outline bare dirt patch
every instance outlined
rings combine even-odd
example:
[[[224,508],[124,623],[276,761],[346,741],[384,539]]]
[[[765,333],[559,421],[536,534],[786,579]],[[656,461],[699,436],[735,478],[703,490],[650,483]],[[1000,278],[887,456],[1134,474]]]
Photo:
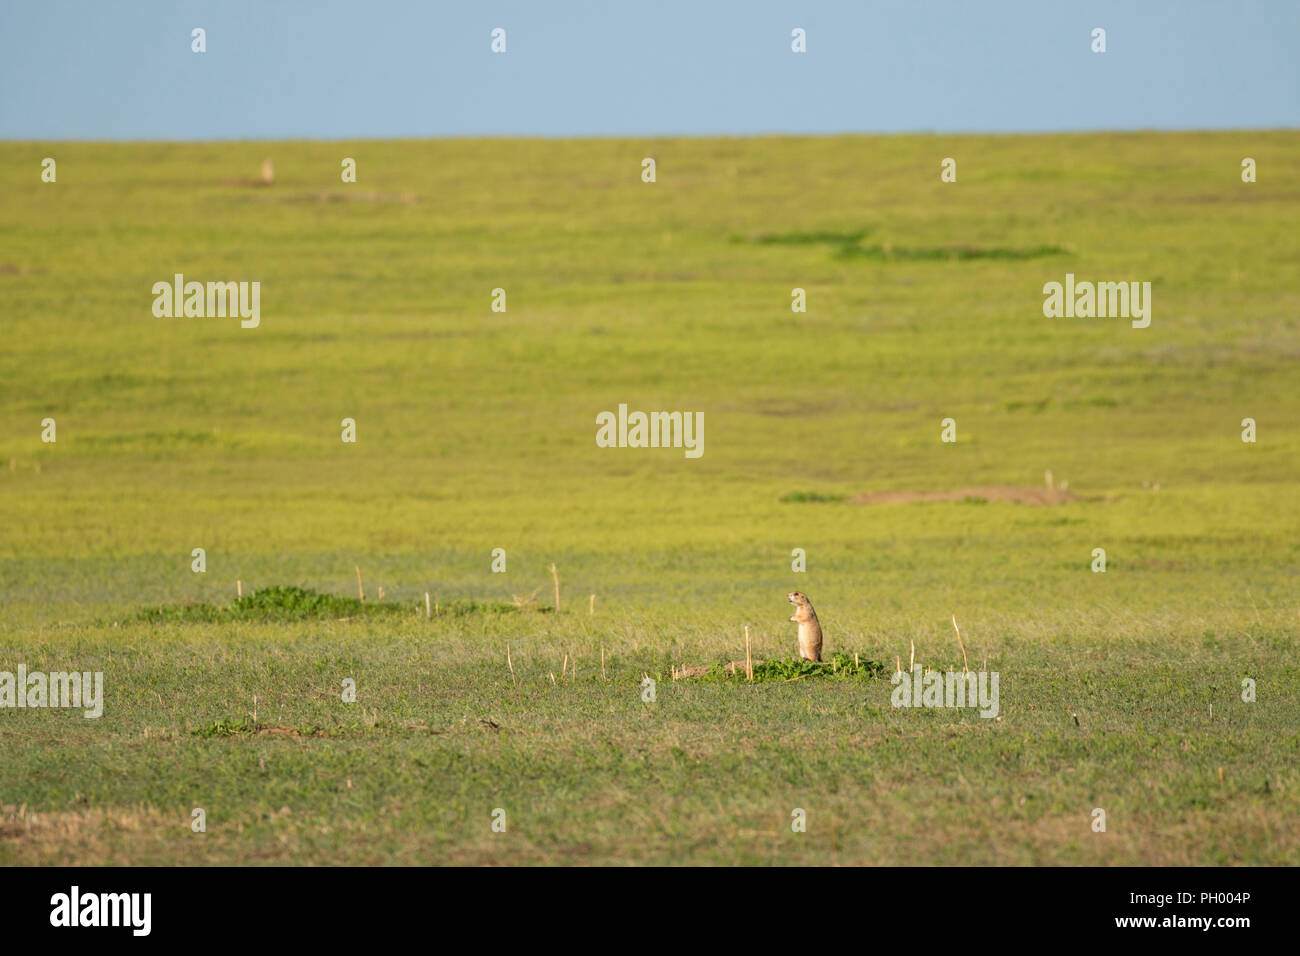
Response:
[[[684,665],[680,667],[673,666],[671,673],[673,680],[695,678],[703,676],[710,672],[712,665]],[[724,672],[733,675],[746,673],[746,661],[731,661],[723,666]],[[750,665],[757,667],[766,663],[761,659],[752,659]]]
[[[340,189],[322,190],[304,193],[289,193],[274,197],[279,201],[305,203],[316,202],[332,203],[347,202],[364,202],[413,204],[419,201],[419,197],[409,192],[389,193]]]
[[[1067,490],[1041,487],[1005,486],[984,486],[950,491],[891,490],[865,493],[848,499],[849,503],[862,505],[893,504],[916,502],[968,502],[976,503],[1000,501],[1036,506],[1058,505],[1087,499],[1082,498]]]
[[[101,839],[107,834],[152,831],[188,825],[188,820],[178,815],[147,807],[88,808],[83,810],[39,812],[24,806],[6,805],[0,808],[0,840],[76,842]]]
[[[408,191],[391,193],[351,188],[322,189],[309,191],[288,191],[272,182],[260,179],[235,178],[222,180],[221,186],[243,189],[267,190],[260,198],[265,201],[288,203],[341,203],[352,202],[413,204],[420,201],[420,196]]]

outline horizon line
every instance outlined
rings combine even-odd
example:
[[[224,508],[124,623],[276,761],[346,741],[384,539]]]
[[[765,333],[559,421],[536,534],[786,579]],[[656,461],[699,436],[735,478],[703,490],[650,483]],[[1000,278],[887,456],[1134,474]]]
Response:
[[[1300,131],[1300,125],[1288,126],[1148,127],[1093,128],[962,130],[947,131],[926,129],[869,131],[853,130],[802,132],[783,131],[696,133],[635,133],[583,134],[492,133],[415,135],[289,136],[225,136],[170,138],[135,137],[18,137],[0,136],[0,144],[50,143],[55,142],[94,145],[200,144],[278,142],[300,142],[321,143],[367,141],[396,142],[463,141],[588,141],[670,139],[808,139],[825,138],[931,136],[936,137],[967,137],[990,136],[999,137],[1179,134],[1279,133]]]

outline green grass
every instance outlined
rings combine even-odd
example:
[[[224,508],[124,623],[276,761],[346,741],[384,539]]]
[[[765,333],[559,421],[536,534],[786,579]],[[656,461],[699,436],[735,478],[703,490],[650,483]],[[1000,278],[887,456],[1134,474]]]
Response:
[[[743,668],[727,668],[728,662],[712,665],[708,672],[692,679],[710,682],[744,682],[749,683],[790,682],[807,678],[841,680],[878,678],[888,673],[885,665],[879,661],[863,660],[860,656],[843,652],[827,655],[825,660],[815,662],[793,657],[759,662],[752,665],[752,675],[746,675]]]
[[[848,495],[811,491],[798,491],[782,495],[778,500],[784,503],[832,503],[844,501]]]
[[[518,606],[504,602],[484,602],[469,600],[457,600],[441,604],[432,610],[420,602],[390,603],[364,602],[360,599],[321,593],[295,586],[272,586],[257,590],[224,606],[196,603],[143,608],[138,617],[147,622],[206,623],[241,620],[272,622],[311,619],[348,619],[352,617],[383,617],[442,614],[509,613],[519,610]]]
[[[0,670],[103,670],[105,715],[0,708],[0,863],[1300,863],[1300,606],[1300,393],[1300,132],[660,140],[149,144],[0,143],[0,635]],[[973,668],[1000,672],[1000,716],[889,705],[895,661],[960,670],[954,613]],[[194,280],[261,280],[261,328],[244,331],[234,319],[154,319],[150,286],[179,272]],[[1041,287],[1070,271],[1081,280],[1153,282],[1153,324],[1043,318]],[[704,411],[706,450],[596,448],[596,415],[626,402],[631,409]],[[868,674],[777,674],[796,650],[787,591],[810,595],[833,653],[877,663]],[[745,625],[766,679],[672,679],[675,668],[743,659]],[[1044,485],[1047,470],[1078,499],[1046,507],[988,499],[972,488]],[[856,505],[854,496],[879,491],[969,492],[962,500]],[[233,187],[269,154],[280,177],[271,188]],[[359,184],[337,182],[340,157],[358,158]],[[960,159],[959,183],[939,183],[942,157]],[[1261,181],[1240,183],[1240,157],[1256,157]],[[41,157],[58,158],[59,183],[39,182]],[[658,183],[639,181],[643,156],[658,158]],[[39,441],[44,417],[57,419],[58,443]],[[794,287],[807,290],[808,313],[789,311]],[[339,441],[345,417],[357,420],[357,444]],[[1245,417],[1258,422],[1258,443],[1239,440]],[[190,832],[193,808],[206,809],[207,833]],[[793,809],[807,810],[808,832],[790,832]],[[807,573],[790,573],[793,548],[807,552]],[[1093,808],[1107,810],[1107,833],[1090,831]],[[940,442],[940,421],[952,417],[959,441]],[[507,289],[508,312],[489,311],[496,287]],[[489,828],[496,807],[507,810],[507,833]],[[358,565],[370,600],[355,601]]]

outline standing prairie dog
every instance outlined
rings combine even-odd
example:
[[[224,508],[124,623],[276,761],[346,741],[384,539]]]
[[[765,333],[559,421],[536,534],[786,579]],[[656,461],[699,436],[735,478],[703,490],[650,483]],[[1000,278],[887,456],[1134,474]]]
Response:
[[[796,591],[788,594],[788,601],[796,607],[795,614],[789,619],[798,624],[798,646],[800,657],[805,660],[821,661],[822,633],[817,616],[807,596],[801,592]]]

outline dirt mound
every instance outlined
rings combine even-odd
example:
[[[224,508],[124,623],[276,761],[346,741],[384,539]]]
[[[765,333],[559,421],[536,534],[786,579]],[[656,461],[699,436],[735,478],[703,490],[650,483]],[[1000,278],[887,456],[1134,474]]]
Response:
[[[680,668],[673,666],[671,672],[672,680],[697,678],[709,674],[712,669],[712,665],[684,665]],[[722,666],[722,671],[729,675],[744,674],[746,670],[746,661],[732,661]],[[752,659],[750,663],[754,667],[760,667],[766,663],[760,659]]]
[[[996,501],[1003,501],[1036,506],[1048,506],[1083,500],[1068,490],[1039,487],[997,486],[986,486],[952,491],[930,491],[896,490],[869,492],[850,498],[849,503],[867,505],[918,502],[961,502],[982,503]]]

